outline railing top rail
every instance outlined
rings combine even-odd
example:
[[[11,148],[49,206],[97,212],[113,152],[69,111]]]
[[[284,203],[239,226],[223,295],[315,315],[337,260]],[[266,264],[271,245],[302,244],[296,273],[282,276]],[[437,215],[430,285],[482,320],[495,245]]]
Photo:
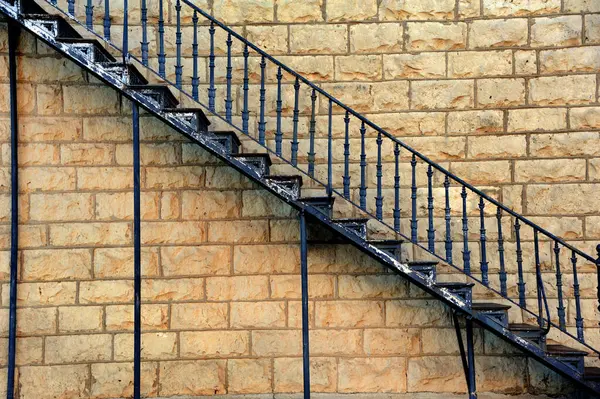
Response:
[[[230,34],[263,57],[279,67],[283,70],[325,97],[332,102],[370,127],[383,135],[411,153],[415,156],[461,185],[505,212],[518,219],[525,224],[554,241],[559,243],[588,261],[595,263],[597,259],[576,248],[525,217],[515,212],[506,206],[492,198],[472,185],[463,180],[432,160],[390,134],[382,128],[370,120],[314,84],[310,81],[257,46],[188,0],[179,0],[192,8],[207,19]]]

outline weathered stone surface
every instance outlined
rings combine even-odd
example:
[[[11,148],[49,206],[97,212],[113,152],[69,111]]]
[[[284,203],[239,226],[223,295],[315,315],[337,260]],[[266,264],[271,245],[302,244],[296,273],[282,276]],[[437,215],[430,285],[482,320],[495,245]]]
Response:
[[[441,112],[413,112],[411,113],[394,113],[374,114],[370,116],[371,120],[389,133],[398,136],[429,136],[439,134],[444,131],[445,119],[445,114]]]
[[[583,181],[586,177],[586,164],[585,160],[562,159],[554,160],[535,160],[519,161],[515,163],[515,181],[520,182],[550,182],[573,181]]]
[[[403,358],[387,357],[389,358],[370,358],[340,359],[338,366],[338,391],[343,392],[405,392],[407,387],[406,373],[407,371],[406,360]]]
[[[277,392],[303,392],[302,367],[302,360],[297,358],[278,358],[274,360],[274,390]],[[314,392],[335,392],[337,377],[337,366],[335,358],[313,358],[310,359],[311,381],[311,390]]]
[[[595,129],[600,128],[600,107],[586,107],[584,108],[572,108],[570,111],[570,122],[571,128],[576,129]]]
[[[242,2],[242,3],[231,0],[216,0],[213,5],[214,16],[222,20],[226,23],[231,24],[246,22],[272,22],[274,19],[274,0],[254,0]]]
[[[24,398],[35,397],[42,399],[75,399],[89,396],[88,383],[90,377],[89,373],[89,369],[87,365],[69,365],[66,366],[23,367],[19,369],[19,385],[22,385],[20,392],[20,397]],[[45,388],[40,390],[40,386]]]
[[[477,88],[477,101],[480,106],[492,108],[503,107],[512,107],[522,105],[525,103],[525,88],[526,84],[524,79],[483,79],[478,81]]]
[[[600,6],[595,1],[591,0],[565,0],[565,11],[570,12],[600,12]]]
[[[173,332],[156,332],[152,333],[142,333],[142,339],[143,343],[141,354],[142,359],[147,360],[160,360],[173,359],[177,358],[177,334]],[[124,361],[133,361],[134,343],[133,334],[119,334],[114,336],[114,354],[115,360]]]
[[[413,326],[417,327],[436,326],[450,326],[451,323],[449,310],[442,304],[438,301],[434,300],[403,300],[401,301],[390,301],[386,303],[386,325],[392,327],[406,327]]]
[[[88,220],[93,218],[93,196],[90,194],[65,193],[59,194],[33,194],[30,198],[30,219],[40,221],[53,221]]]
[[[560,12],[561,6],[560,0],[483,0],[483,11],[484,15],[495,16],[519,16],[556,13]]]
[[[469,108],[473,106],[474,97],[474,85],[472,81],[463,80],[461,81],[422,81],[413,82],[412,87],[413,92],[412,107],[416,109],[439,109],[448,108],[452,109],[463,108]]]
[[[202,332],[184,332],[180,333],[181,357],[196,357],[200,356],[209,357],[224,357],[228,358],[249,355],[249,350],[250,336],[248,331],[204,331]]]
[[[553,73],[576,72],[595,72],[600,70],[600,47],[588,46],[590,47],[575,47],[562,49],[542,51],[540,53],[540,63],[541,71],[548,74]]]
[[[299,2],[292,0],[276,0],[277,8],[277,20],[281,22],[315,22],[323,20],[322,8],[323,0],[310,0]]]
[[[600,134],[596,132],[572,132],[574,133],[547,134],[532,135],[530,141],[530,150],[532,155],[540,157],[549,157],[593,155],[600,155],[597,145],[600,141]]]
[[[403,28],[401,24],[390,23],[386,24],[372,23],[374,24],[363,24],[359,24],[350,26],[350,49],[351,53],[387,53],[396,52],[402,49],[403,35]]]
[[[262,300],[268,298],[269,294],[269,284],[267,276],[245,276],[241,277],[211,277],[206,279],[206,291],[207,299],[213,301],[249,300]]]
[[[226,394],[226,388],[225,384],[226,378],[226,362],[221,360],[202,360],[198,361],[182,361],[160,362],[160,394],[169,396],[180,395],[205,395]],[[181,378],[184,374],[187,378]]]
[[[416,354],[420,353],[420,341],[418,329],[368,329],[364,331],[364,344],[365,354],[369,356],[376,355],[396,356]],[[404,344],[398,345],[399,341]]]
[[[101,331],[103,328],[103,318],[104,312],[102,307],[94,306],[88,306],[84,307],[63,307],[59,308],[59,322],[58,320],[59,331],[64,332],[86,332]]]
[[[377,0],[330,0],[326,2],[326,9],[325,9],[328,22],[348,21],[364,21],[373,18],[377,16],[378,7]]]
[[[91,252],[85,249],[79,250],[68,250],[54,249],[52,250],[28,250],[23,252],[23,278],[26,280],[65,280],[91,277]]]
[[[132,331],[134,326],[134,315],[133,306],[129,305],[111,305],[106,307],[106,327],[107,331]],[[142,329],[146,331],[151,330],[163,330],[167,329],[169,320],[168,315],[168,305],[150,304],[142,304]]]
[[[448,134],[453,135],[463,135],[482,134],[503,132],[503,113],[500,111],[490,110],[488,111],[476,111],[450,112],[448,115]]]
[[[227,327],[228,311],[226,303],[187,303],[183,304],[176,304],[172,305],[171,323],[171,327],[177,329],[221,329]]]
[[[537,59],[536,52],[532,50],[524,50],[520,51],[514,51],[515,64],[514,66],[516,75],[529,75],[536,74],[537,70]]]
[[[452,52],[448,54],[448,76],[456,78],[490,76],[507,75],[511,75],[513,70],[512,51],[476,51],[474,52]]]
[[[97,398],[128,397],[133,395],[133,365],[122,363],[97,363],[91,365],[91,388],[90,393],[92,397]],[[156,396],[158,387],[157,372],[157,364],[145,362],[141,364],[141,389],[142,395],[149,397]]]
[[[252,332],[252,349],[253,355],[261,357],[272,356],[299,356],[302,351],[301,331],[297,330],[257,330]]]
[[[237,393],[242,394],[261,393],[266,392],[271,390],[272,380],[272,365],[269,359],[237,359],[228,361],[228,393]]]
[[[407,49],[414,51],[441,50],[447,50],[464,49],[467,45],[467,25],[464,23],[458,23],[446,24],[434,22],[429,22],[425,23],[407,23]]]
[[[319,356],[329,356],[354,354],[358,355],[364,353],[362,339],[362,330],[358,329],[339,330],[327,329],[316,329],[312,328],[310,332],[310,336],[311,354]]]
[[[582,19],[580,16],[559,16],[561,17],[541,18],[537,18],[533,20],[531,31],[531,45],[534,47],[561,46],[573,46],[581,43]]]
[[[118,112],[120,103],[118,93],[111,88],[105,87],[85,86],[85,88],[74,86],[63,86],[64,108],[64,112],[74,114],[114,114]]]
[[[575,212],[578,214],[593,214],[598,212],[598,204],[585,199],[592,198],[598,194],[598,188],[592,184],[580,184],[558,185],[531,185],[527,186],[527,211],[532,214],[542,214],[546,215],[551,214],[555,215],[559,214],[572,214]],[[560,197],[561,201],[555,199]]]
[[[290,27],[290,49],[292,53],[301,54],[321,54],[325,53],[330,54],[342,54],[347,52],[348,27],[344,25],[324,25],[302,26],[295,25]]]
[[[255,218],[264,217],[286,217],[290,216],[292,212],[292,208],[283,201],[272,194],[263,190],[248,190],[242,192],[242,208],[241,212],[243,217]]]
[[[185,279],[145,279],[142,284],[142,300],[146,302],[181,301],[197,300],[201,300],[205,298],[204,285],[204,279],[198,278],[189,278]]]
[[[382,79],[382,67],[381,56],[371,55],[357,56],[359,55],[354,55],[350,56],[344,56],[336,57],[335,62],[335,75],[336,79],[342,81],[346,80],[350,81],[365,80],[365,81],[378,80]]]
[[[166,222],[142,222],[142,244],[161,244],[165,243],[174,244],[197,244],[205,242],[207,233],[205,222],[197,222],[185,221],[176,223]]]
[[[17,308],[17,330],[18,334],[27,335],[47,335],[56,333],[57,326],[56,317],[57,309],[52,307],[48,308]]]
[[[511,180],[511,174],[510,163],[507,161],[487,161],[483,162],[469,162],[453,163],[451,168],[452,172],[460,176],[471,184],[481,185],[490,184],[509,183]]]
[[[104,303],[127,302],[133,300],[133,282],[124,280],[104,281],[97,281],[80,282],[80,302],[85,303]]]
[[[470,25],[469,48],[476,48],[499,47],[515,47],[527,45],[528,33],[528,24],[527,19],[510,19],[502,20],[483,20],[475,21]]]
[[[300,258],[299,247],[292,245],[251,245],[246,246],[236,246],[234,249],[234,271],[238,274],[293,273],[299,271]],[[285,262],[279,262],[284,258]]]
[[[17,292],[17,305],[36,306],[60,305],[69,304],[75,304],[76,290],[76,282],[50,282],[46,283],[20,283]],[[2,301],[5,305],[9,303],[9,295],[10,291],[8,283],[2,286]]]
[[[294,275],[283,275],[279,276],[269,276],[270,284],[271,297],[279,299],[301,299],[301,288],[298,282],[298,276]],[[334,294],[335,277],[327,275],[313,275],[315,274],[309,276],[309,297],[314,298],[332,298]]]
[[[593,75],[582,75],[580,76],[550,77],[545,77],[535,78],[529,81],[529,101],[534,104],[541,105],[583,104],[595,102],[596,90],[596,77]]]
[[[386,20],[448,20],[453,18],[455,2],[451,0],[409,0],[405,1],[401,0],[383,0],[380,5],[379,10],[379,15],[381,19]]]
[[[285,327],[286,322],[285,311],[285,302],[240,302],[231,304],[231,321],[230,323],[233,328],[268,328]]]
[[[443,53],[433,52],[435,53],[404,54],[384,55],[383,61],[384,75],[386,79],[426,78],[440,78],[445,76],[446,72],[446,61]]]
[[[288,49],[288,42],[287,27],[283,25],[278,26],[247,26],[247,39],[252,42],[266,52],[270,54],[287,53]]]
[[[408,392],[464,392],[466,388],[460,357],[438,356],[413,358],[408,360]]]
[[[408,286],[406,282],[394,275],[368,276],[350,276],[347,275],[338,277],[338,294],[340,298],[347,299],[380,298],[401,298],[408,295]]]
[[[593,43],[600,43],[600,15],[594,14],[596,15],[587,15],[584,17],[585,33],[585,40],[586,44]]]
[[[110,360],[112,353],[112,336],[107,334],[103,335],[80,335],[52,337],[47,337],[45,343],[45,358],[48,363],[63,363]]]
[[[318,327],[375,327],[383,325],[383,303],[372,301],[339,301],[337,302],[317,302],[315,312],[315,322]]]
[[[229,274],[231,262],[231,248],[224,246],[207,246],[179,247],[167,247],[161,248],[161,254],[163,271],[166,276],[189,276],[212,275],[222,275]]]
[[[253,220],[247,221],[234,221],[212,222],[209,223],[208,232],[208,242],[225,243],[248,243],[263,242],[267,241],[268,233],[268,223],[263,220]]]
[[[508,158],[522,157],[526,156],[527,147],[526,136],[516,136],[491,136],[469,137],[469,145],[468,156],[473,159],[496,158]]]
[[[537,131],[548,131],[564,129],[567,124],[566,119],[567,113],[565,108],[537,108],[533,109],[528,109],[510,110],[508,114],[508,132],[514,132]]]

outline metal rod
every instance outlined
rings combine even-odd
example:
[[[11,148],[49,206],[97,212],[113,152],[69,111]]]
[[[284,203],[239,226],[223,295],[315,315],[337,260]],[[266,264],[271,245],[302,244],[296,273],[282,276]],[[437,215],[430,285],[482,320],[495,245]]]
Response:
[[[558,242],[555,242],[554,251],[555,256],[556,274],[556,283],[557,287],[558,303],[557,312],[559,319],[559,323],[560,329],[565,330],[566,328],[566,314],[564,306],[562,280],[562,274],[560,264],[560,248]]]
[[[141,385],[141,224],[140,191],[141,187],[140,182],[140,142],[139,119],[139,111],[137,103],[132,102],[133,120],[133,164],[134,186],[134,399],[139,399],[141,395],[140,387]]]
[[[535,268],[537,287],[538,314],[538,325],[543,329],[543,314],[542,301],[543,303],[542,293],[543,289],[542,284],[542,280],[540,259],[539,252],[539,241],[538,232],[534,230],[534,248]]]
[[[366,210],[367,204],[366,205],[367,194],[366,173],[367,161],[366,148],[365,143],[366,127],[364,122],[363,122],[360,129],[361,143],[360,165],[361,177],[359,194],[360,200],[360,207]]]
[[[461,192],[463,216],[462,220],[463,240],[463,269],[465,273],[469,275],[471,274],[470,263],[470,258],[471,252],[469,249],[469,230],[468,223],[467,200],[467,192],[465,187],[463,187]]]
[[[210,42],[209,65],[209,87],[208,91],[209,107],[210,111],[215,112],[215,99],[216,95],[215,80],[215,47],[214,43],[215,35],[216,30],[212,22],[209,29]]]
[[[526,309],[527,306],[525,296],[525,285],[523,273],[523,263],[521,243],[520,234],[520,230],[521,226],[518,218],[517,218],[514,225],[515,231],[516,244],[516,248],[518,279],[517,283],[519,296],[519,303],[520,307]]]
[[[483,199],[484,198],[480,198],[479,206],[480,212],[480,239],[481,251],[480,268],[482,275],[482,283],[487,286],[489,283],[488,271],[487,250],[487,243],[485,223],[485,203]]]
[[[261,80],[259,94],[260,109],[259,114],[258,132],[259,136],[259,143],[265,146],[266,138],[266,120],[265,122],[266,92],[265,84],[266,76],[266,61],[263,56],[260,63],[261,76]]]
[[[177,0],[175,4],[176,16],[176,64],[175,68],[176,80],[176,85],[180,90],[182,86],[182,71],[183,69],[181,56],[182,48],[182,42],[181,19],[181,5],[180,0]]]
[[[469,390],[469,399],[477,399],[475,364],[474,341],[473,327],[473,323],[472,319],[466,318],[466,329],[467,351],[468,356],[469,376],[469,382],[468,386]]]
[[[233,102],[232,97],[232,73],[233,69],[232,64],[232,41],[231,34],[229,34],[226,42],[227,48],[227,56],[226,79],[226,98],[225,103],[226,115],[226,119],[230,124],[232,121],[232,106]]]
[[[400,224],[401,211],[400,204],[400,163],[400,146],[396,144],[394,150],[395,164],[394,187],[394,208],[393,212],[394,220],[394,229],[396,232],[400,232],[401,225]]]
[[[412,175],[411,194],[412,210],[411,225],[411,241],[416,244],[418,240],[418,235],[417,230],[418,226],[417,215],[417,193],[416,172],[416,168],[417,162],[416,158],[413,153],[411,164]]]
[[[307,154],[308,158],[308,173],[310,177],[314,177],[315,163],[315,143],[316,121],[316,101],[317,97],[315,89],[313,90],[311,96],[311,117],[309,125],[309,150]]]
[[[329,106],[328,129],[328,163],[327,194],[330,198],[333,194],[333,164],[332,166],[333,158],[333,102],[329,100]]]
[[[164,34],[165,30],[164,26],[163,5],[163,0],[159,0],[159,17],[158,22],[159,44],[158,62],[159,66],[159,75],[164,78],[166,78],[166,67],[165,69],[166,58],[164,46]]]
[[[577,264],[577,260],[576,253],[573,251],[571,260],[573,268],[573,285],[575,301],[576,309],[576,324],[577,338],[582,341],[584,340],[584,332],[583,328],[584,326],[583,319],[581,311],[580,294],[580,287],[578,279]]]
[[[304,395],[304,399],[310,399],[310,374],[309,339],[309,310],[308,287],[308,256],[306,219],[304,210],[300,210],[300,227],[301,249],[301,264],[302,318],[303,361],[303,373]]]
[[[295,91],[294,99],[293,122],[293,135],[291,145],[291,162],[292,166],[297,166],[297,162],[298,142],[298,134],[299,112],[299,92],[300,86],[299,79],[297,76],[294,85],[294,93]]]
[[[445,228],[445,243],[446,259],[448,263],[452,264],[453,260],[452,247],[453,247],[451,231],[451,212],[449,191],[450,183],[449,177],[447,174],[444,181],[445,203],[445,221],[446,225]]]
[[[192,96],[194,100],[199,101],[199,92],[198,61],[198,18],[197,13],[195,10],[192,18],[193,28],[193,36],[192,51],[193,65],[192,88]]]
[[[433,215],[434,205],[433,190],[432,186],[433,172],[433,167],[429,166],[427,171],[428,183],[428,195],[427,199],[428,219],[428,230],[427,228],[428,247],[429,251],[435,254],[435,238],[434,219]]]
[[[350,119],[349,114],[347,111],[344,118],[345,129],[344,144],[344,165],[343,188],[344,198],[350,199],[350,182],[351,182],[349,161],[350,159],[350,146],[349,127]]]
[[[496,218],[497,216],[498,234],[498,249],[500,266],[499,277],[501,292],[502,295],[507,296],[507,275],[505,267],[504,241],[502,227],[502,209],[498,207]]]
[[[148,52],[149,44],[147,34],[147,4],[146,0],[141,0],[141,12],[142,34],[141,48],[142,58],[142,63],[144,66],[148,66]]]
[[[123,7],[124,7],[123,16],[123,37],[122,46],[123,64],[127,64],[129,56],[128,53],[128,17],[128,0],[124,0]]]
[[[246,45],[243,52],[244,62],[244,67],[243,90],[243,99],[242,122],[242,129],[245,134],[249,134],[249,71],[249,67],[248,63],[249,51],[248,46]]]
[[[376,140],[377,148],[377,158],[376,171],[377,187],[375,200],[376,202],[376,218],[382,221],[383,217],[383,206],[382,183],[383,172],[382,169],[382,146],[383,140],[381,134],[379,132]]]
[[[276,149],[276,153],[278,156],[282,156],[282,141],[283,137],[282,128],[282,80],[283,76],[281,68],[278,68],[277,76],[277,89],[276,112],[276,131],[275,135]]]
[[[458,317],[455,310],[452,313],[454,326],[460,353],[465,377],[467,385],[468,387],[470,382],[469,377],[469,369],[466,352],[465,350],[461,332],[460,329],[460,325]]]
[[[110,17],[110,0],[104,0],[104,19],[103,17],[104,38],[105,40],[110,41],[111,34],[110,33],[111,24]]]
[[[18,217],[19,213],[18,202],[18,123],[17,76],[16,51],[20,29],[17,24],[9,22],[8,36],[9,44],[10,114],[11,122],[11,237],[10,260],[10,285],[9,320],[8,366],[7,375],[7,399],[14,399],[15,383],[16,355],[17,313],[17,290],[18,268]]]
[[[76,15],[75,14],[75,0],[67,0],[68,8],[68,13],[72,16]]]
[[[86,27],[91,30],[93,29],[93,10],[94,6],[93,5],[92,0],[87,0],[85,8],[86,20]]]

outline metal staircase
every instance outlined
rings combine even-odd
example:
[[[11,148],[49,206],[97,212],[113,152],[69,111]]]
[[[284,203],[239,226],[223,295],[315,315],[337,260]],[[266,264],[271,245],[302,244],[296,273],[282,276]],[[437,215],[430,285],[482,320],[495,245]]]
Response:
[[[445,304],[452,309],[470,397],[476,397],[476,389],[473,341],[473,324],[486,329],[574,383],[583,395],[600,396],[600,367],[585,367],[585,356],[600,354],[585,340],[577,275],[578,263],[600,265],[597,259],[570,245],[449,172],[258,48],[238,34],[186,0],[176,2],[176,48],[175,83],[167,80],[162,1],[158,23],[158,72],[151,69],[148,60],[147,11],[143,0],[141,14],[142,27],[141,60],[130,53],[126,12],[121,46],[111,41],[110,17],[104,16],[102,37],[94,32],[94,15],[90,0],[85,5],[85,20],[77,18],[75,0],[69,0],[65,11],[54,2],[37,4],[31,0],[0,0],[0,10],[12,23],[25,29],[132,101],[136,110],[140,106],[295,208],[300,212],[303,286],[303,304],[307,307],[306,258],[307,248],[306,219],[330,230]],[[184,84],[182,59],[182,5],[188,8],[187,15],[191,15],[193,69],[190,84]],[[235,114],[232,95],[234,42],[243,48],[240,54],[244,64],[242,84],[243,102],[239,115]],[[226,39],[221,55],[227,62],[222,110],[217,104],[215,32],[219,29]],[[256,136],[250,126],[250,51],[259,57],[258,90]],[[517,296],[509,293],[506,266],[509,240],[515,244]],[[208,59],[207,106],[201,102],[197,62],[202,52]],[[321,151],[315,145],[319,137],[316,127],[319,105],[327,119],[326,148]],[[553,246],[553,274],[541,272],[540,243]],[[552,276],[558,292],[557,315],[552,314],[544,288],[547,277]],[[267,81],[275,89],[274,130],[267,132]],[[405,260],[401,247],[408,243],[428,253],[433,260]],[[575,334],[569,329],[564,304],[569,298],[576,301]],[[439,281],[438,262],[464,278],[459,282]],[[562,288],[562,275],[572,267],[574,297],[568,298]],[[517,307],[537,323],[511,322],[508,312],[511,307]],[[336,218],[336,200],[351,204],[354,218]],[[325,191],[321,197],[302,197],[302,181]],[[475,286],[503,301],[479,302],[472,292]],[[344,147],[336,151],[333,140],[334,123],[343,130]],[[571,348],[546,338],[550,330],[555,336],[576,341],[578,348]],[[409,195],[403,196],[401,167],[409,164]],[[367,168],[374,165],[374,203],[369,197]],[[291,117],[290,146],[284,142],[283,120]],[[451,221],[460,220],[460,243],[454,242]],[[470,220],[478,222],[477,247],[473,247]],[[494,276],[489,267],[492,250],[497,255],[498,273]],[[424,168],[427,184],[421,189],[417,183],[419,167]],[[202,27],[208,32],[206,48],[200,45],[198,31]],[[229,126],[230,131],[210,131],[211,122]],[[426,238],[419,234],[419,218],[427,222]],[[465,319],[467,348],[463,347],[461,318]],[[308,131],[302,134],[300,116],[308,118]],[[497,222],[495,236],[488,233],[490,220]],[[532,232],[532,240],[521,239],[524,228]],[[268,79],[267,64],[275,67],[275,76]],[[533,293],[534,306],[527,302],[526,288]],[[246,147],[262,148],[263,152],[240,152]],[[419,192],[425,195],[426,206],[419,208]],[[443,240],[436,240],[436,229],[444,229]],[[308,348],[308,326],[305,322],[303,335]],[[350,131],[358,131],[361,139],[351,139]],[[300,151],[300,142],[308,144],[308,152]],[[401,209],[404,197],[408,199],[408,210]],[[526,273],[534,274],[534,283],[525,279]],[[139,395],[139,353],[136,380]],[[153,79],[139,71],[147,67]],[[475,254],[478,258],[479,270],[474,271]],[[138,327],[135,332],[138,345],[140,331]],[[305,371],[309,357],[305,351]],[[186,101],[183,108],[177,96]],[[49,15],[48,8],[57,12]]]

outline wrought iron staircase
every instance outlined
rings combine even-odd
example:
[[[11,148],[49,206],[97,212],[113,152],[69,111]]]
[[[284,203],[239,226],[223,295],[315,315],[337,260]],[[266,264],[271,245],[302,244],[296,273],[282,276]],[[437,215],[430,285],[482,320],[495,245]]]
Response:
[[[94,15],[90,0],[85,5],[85,21],[77,18],[75,0],[69,0],[65,11],[53,1],[42,6],[30,0],[0,0],[0,12],[131,100],[135,107],[140,106],[292,206],[300,212],[302,232],[303,303],[306,299],[306,218],[324,226],[445,304],[452,309],[470,397],[476,397],[473,339],[473,324],[486,329],[576,384],[578,388],[592,395],[600,395],[600,368],[585,367],[584,359],[588,354],[600,355],[585,339],[577,273],[578,261],[599,265],[597,259],[577,249],[449,172],[269,55],[187,0],[176,0],[176,48],[175,83],[167,80],[162,1],[158,23],[158,72],[150,69],[147,32],[147,11],[143,0],[141,13],[142,27],[141,60],[130,53],[126,12],[122,47],[110,42],[111,28],[108,11],[103,19],[103,37],[94,32]],[[558,305],[556,318],[552,316],[544,289],[544,279],[549,275],[541,270],[540,241],[553,244]],[[181,9],[184,5],[191,16],[193,70],[190,85],[183,85]],[[565,268],[565,253],[574,276],[573,297],[577,306],[574,335],[567,329],[561,267]],[[226,62],[224,109],[217,106],[215,37],[217,28],[227,37],[222,55]],[[243,104],[238,119],[234,112],[232,64],[234,41],[242,46],[243,72],[242,86]],[[509,294],[506,266],[506,219],[513,228],[518,280],[516,298]],[[250,51],[259,57],[257,127],[256,138],[250,126]],[[202,51],[208,57],[207,106],[201,102],[197,62]],[[409,160],[410,198],[408,211],[401,210],[401,168],[403,159]],[[327,117],[326,149],[320,153],[316,150],[318,100]],[[274,132],[267,132],[267,82],[273,83],[276,91]],[[469,220],[479,221],[479,272],[472,270],[473,251]],[[427,251],[435,260],[404,260],[401,247],[408,243]],[[427,183],[425,215],[420,215],[417,166],[425,167]],[[439,282],[437,266],[441,262],[467,278],[459,282]],[[533,232],[532,265],[527,268],[521,234],[525,227]],[[508,312],[511,306],[518,307],[538,323],[510,323]],[[475,285],[502,298],[502,302],[481,302],[474,300],[473,289]],[[574,340],[587,350],[571,348],[545,338],[549,331]],[[525,273],[535,273],[535,307],[527,303]],[[349,203],[358,218],[336,218],[336,200]],[[498,256],[497,282],[490,279],[489,258],[492,243]],[[303,181],[324,189],[322,197],[302,197]],[[375,166],[375,202],[368,200],[368,165]],[[343,129],[344,148],[337,152],[333,145],[334,121]],[[283,121],[287,114],[292,117],[290,146],[284,145]],[[443,250],[436,248],[436,224],[438,218],[444,227]],[[452,237],[452,219],[461,221],[461,242],[457,246]],[[198,31],[202,27],[208,31],[207,49],[199,45]],[[459,317],[466,320],[467,348],[463,347]],[[228,125],[231,131],[210,131],[211,122]],[[419,236],[419,217],[427,221],[426,238]],[[308,117],[308,131],[303,136],[300,125],[300,116]],[[490,219],[497,221],[495,239],[488,234]],[[262,148],[263,152],[239,152],[245,146]],[[267,64],[275,67],[275,78],[269,82]],[[290,104],[284,107],[285,91],[290,88]],[[301,140],[307,140],[306,158],[300,149]],[[435,208],[435,196],[443,198],[442,207]],[[352,139],[350,133],[356,127],[361,139]],[[409,229],[402,228],[403,214],[409,223]],[[183,108],[173,90],[186,101]],[[139,71],[145,68],[152,74],[152,79]],[[435,187],[434,175],[440,179],[441,187]],[[458,246],[462,254],[460,261],[455,253]],[[274,169],[291,173],[272,174]],[[48,5],[58,14],[48,14]],[[307,323],[304,340],[308,344]]]

